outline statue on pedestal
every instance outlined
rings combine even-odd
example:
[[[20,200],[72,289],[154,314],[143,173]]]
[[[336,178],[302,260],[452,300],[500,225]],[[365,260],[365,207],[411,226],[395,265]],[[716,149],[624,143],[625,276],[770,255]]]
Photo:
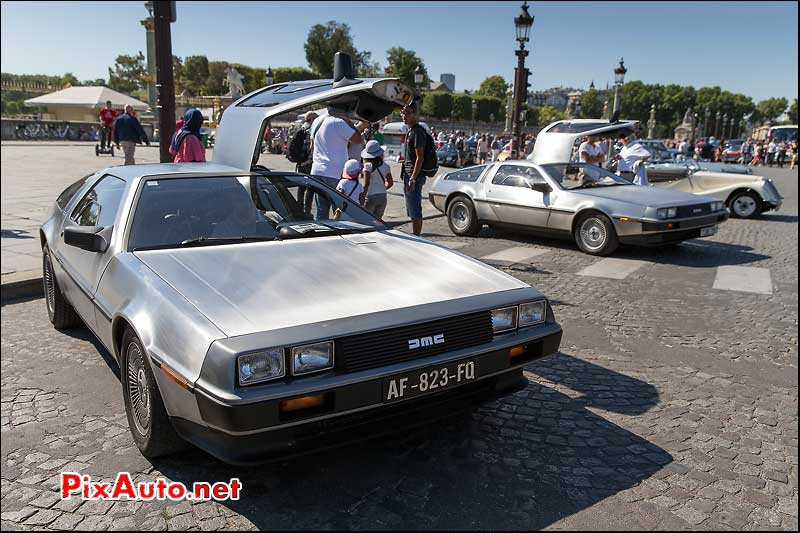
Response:
[[[228,67],[225,71],[227,79],[223,80],[223,84],[229,87],[228,93],[224,96],[236,98],[240,97],[244,95],[243,76],[234,67]]]

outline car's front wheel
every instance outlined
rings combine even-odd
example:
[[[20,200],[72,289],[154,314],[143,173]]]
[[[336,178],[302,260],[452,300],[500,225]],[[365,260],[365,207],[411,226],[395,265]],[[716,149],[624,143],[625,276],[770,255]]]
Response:
[[[185,444],[175,431],[167,414],[153,374],[141,342],[133,331],[129,327],[124,333],[121,346],[121,377],[125,407],[129,425],[133,439],[143,455],[148,458],[154,458],[171,454],[183,448]]]
[[[614,252],[617,248],[619,244],[615,229],[609,218],[602,214],[596,213],[592,213],[582,216],[575,227],[574,237],[577,244],[582,251],[591,255],[606,256]]]
[[[475,236],[479,233],[481,226],[477,218],[473,203],[467,198],[463,196],[459,196],[450,202],[447,209],[447,215],[449,227],[453,233],[459,236]]]
[[[56,279],[51,260],[49,249],[46,245],[43,249],[43,286],[46,306],[48,314],[48,318],[56,329],[67,329],[82,326],[82,321],[77,313],[72,306],[63,295]]]
[[[732,215],[737,218],[750,218],[759,215],[762,211],[762,203],[761,199],[756,193],[748,191],[744,191],[738,193],[731,198],[729,204]]]

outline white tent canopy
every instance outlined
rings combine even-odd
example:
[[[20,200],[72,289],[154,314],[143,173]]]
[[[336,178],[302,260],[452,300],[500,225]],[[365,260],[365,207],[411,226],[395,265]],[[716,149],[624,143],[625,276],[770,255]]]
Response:
[[[23,101],[26,107],[48,106],[57,106],[83,108],[95,108],[99,109],[105,106],[106,101],[111,101],[114,108],[122,108],[126,105],[131,105],[136,111],[144,111],[150,108],[148,104],[103,86],[78,86],[67,88],[51,93]]]

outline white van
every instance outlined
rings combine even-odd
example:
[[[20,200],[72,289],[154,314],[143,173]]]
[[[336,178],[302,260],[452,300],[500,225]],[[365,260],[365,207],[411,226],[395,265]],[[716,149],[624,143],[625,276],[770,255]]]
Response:
[[[394,122],[385,124],[380,130],[384,137],[384,143],[383,147],[385,151],[384,158],[393,161],[402,161],[405,138],[408,128],[404,122]],[[430,129],[426,123],[420,121],[420,123],[430,134]]]

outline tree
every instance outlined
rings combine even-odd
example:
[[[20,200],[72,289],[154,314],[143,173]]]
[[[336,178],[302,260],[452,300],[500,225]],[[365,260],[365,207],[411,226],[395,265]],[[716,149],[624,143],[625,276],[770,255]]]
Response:
[[[476,94],[473,99],[477,105],[477,116],[473,119],[485,122],[491,121],[493,115],[495,120],[503,120],[505,115],[504,100],[493,96],[485,96]]]
[[[178,95],[182,93],[186,88],[184,84],[183,62],[181,58],[173,54],[173,76],[175,87],[175,94]]]
[[[223,83],[226,78],[226,69],[230,66],[228,62],[224,61],[212,61],[208,63],[208,72],[207,77],[204,81],[202,88],[205,95],[220,95],[226,93],[228,90]]]
[[[795,98],[793,103],[788,111],[789,119],[792,124],[797,124],[798,120],[798,100],[799,99]]]
[[[582,94],[580,104],[581,102],[581,118],[601,118],[603,107],[603,103],[600,99],[595,89],[590,89]]]
[[[433,117],[440,119],[446,118],[450,118],[453,108],[453,95],[445,91],[432,91],[426,93],[422,99],[421,112],[424,116]]]
[[[319,74],[303,67],[280,67],[272,69],[275,83],[281,83],[289,81],[299,81],[319,78]]]
[[[108,86],[117,91],[125,93],[131,93],[137,90],[143,89],[146,85],[146,75],[145,58],[141,51],[136,55],[120,55],[116,57],[114,68],[108,68],[109,76]]]
[[[478,89],[475,93],[477,95],[490,96],[502,100],[506,97],[506,93],[509,87],[503,77],[498,75],[494,75],[486,78],[482,81]]]
[[[538,109],[538,127],[544,127],[552,123],[566,118],[566,114],[549,105],[546,105]]]
[[[387,61],[393,73],[393,76],[399,78],[410,86],[415,87],[415,73],[418,66],[421,70],[423,75],[423,80],[422,87],[430,87],[430,79],[423,61],[418,57],[414,51],[405,49],[401,47],[391,47],[387,52]]]
[[[758,103],[756,107],[760,119],[764,121],[773,121],[785,112],[789,103],[786,98],[780,97],[778,98],[769,98]]]
[[[188,90],[192,95],[198,95],[201,89],[206,85],[210,74],[209,67],[209,62],[206,56],[200,55],[194,56],[187,56],[183,62],[182,75],[182,82],[183,88]],[[217,91],[210,94],[219,94]]]
[[[452,117],[459,120],[472,120],[472,99],[470,95],[466,94],[455,94],[453,97],[453,102]]]
[[[359,53],[353,43],[349,25],[330,20],[327,24],[316,24],[310,28],[304,47],[306,56],[309,66],[323,78],[333,78],[334,56],[336,52],[342,52],[351,55],[356,75],[361,75],[360,70],[367,70],[373,66],[369,64],[372,56],[369,52]]]

